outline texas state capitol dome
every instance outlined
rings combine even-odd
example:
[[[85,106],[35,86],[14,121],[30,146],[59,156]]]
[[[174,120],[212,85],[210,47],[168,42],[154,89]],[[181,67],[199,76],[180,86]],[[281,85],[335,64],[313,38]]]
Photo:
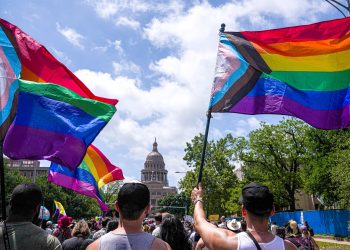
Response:
[[[152,151],[147,155],[146,160],[144,164],[144,169],[141,170],[141,182],[149,188],[151,196],[151,205],[157,210],[156,206],[158,206],[158,200],[168,194],[176,194],[177,192],[176,187],[169,187],[168,184],[167,174],[168,172],[165,168],[164,160],[162,154],[158,152],[158,144],[155,138]]]

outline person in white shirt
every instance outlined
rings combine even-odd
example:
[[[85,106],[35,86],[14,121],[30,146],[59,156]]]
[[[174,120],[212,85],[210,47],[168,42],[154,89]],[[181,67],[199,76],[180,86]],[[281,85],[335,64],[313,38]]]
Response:
[[[246,186],[242,190],[242,194],[240,200],[242,204],[242,215],[247,223],[247,231],[236,234],[227,230],[218,228],[206,221],[205,213],[203,209],[203,192],[200,182],[198,186],[193,189],[191,197],[194,204],[194,215],[195,227],[199,234],[200,234],[204,244],[197,244],[196,249],[200,249],[205,246],[210,249],[233,250],[257,250],[255,249],[273,250],[277,249],[282,250],[297,250],[297,248],[290,242],[271,234],[268,229],[268,219],[274,212],[273,199],[273,195],[267,187],[256,183],[252,183]]]

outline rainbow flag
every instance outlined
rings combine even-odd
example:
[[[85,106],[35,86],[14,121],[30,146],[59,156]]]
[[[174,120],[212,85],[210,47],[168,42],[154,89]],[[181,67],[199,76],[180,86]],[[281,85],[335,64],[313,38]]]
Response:
[[[325,129],[338,129],[348,127],[350,123],[350,17],[301,26],[261,31],[233,32],[224,32],[220,34],[220,39],[215,76],[211,97],[210,106],[213,112],[227,112],[249,114],[280,114],[298,117],[316,128]]]
[[[6,35],[3,29],[0,24],[0,141],[4,137],[12,121],[15,116],[17,108],[18,84],[18,78],[21,71],[21,65],[18,57],[16,53],[15,49]]]
[[[59,218],[60,218],[67,215],[66,214],[66,213],[64,208],[62,204],[58,201],[54,200],[54,205],[55,203],[56,210],[54,214],[55,216],[57,213],[58,217]]]
[[[118,180],[124,180],[123,174],[121,169],[115,166],[105,157],[101,151],[91,144],[87,150],[87,152],[80,166],[73,171],[73,170],[53,162],[50,167],[48,179],[51,182],[56,184],[73,190],[79,193],[97,199],[102,211],[108,211],[109,207],[104,202],[102,187],[106,184]]]
[[[22,67],[19,82],[19,88],[17,114],[4,139],[4,154],[13,159],[43,159],[58,163],[73,169],[79,165],[85,154],[87,148],[111,118],[116,110],[114,106],[118,101],[95,96],[78,78],[61,63],[54,58],[44,47],[17,27],[0,18],[1,27],[16,50]]]

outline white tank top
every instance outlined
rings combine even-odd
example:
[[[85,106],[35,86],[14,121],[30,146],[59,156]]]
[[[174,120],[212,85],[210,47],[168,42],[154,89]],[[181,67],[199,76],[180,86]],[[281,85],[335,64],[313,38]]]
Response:
[[[257,250],[257,249],[253,241],[245,232],[240,232],[242,233],[238,233],[236,236],[238,239],[238,246],[237,250]],[[277,236],[275,236],[273,240],[267,243],[259,243],[260,246],[262,250],[285,250],[284,244],[284,240],[281,238]]]

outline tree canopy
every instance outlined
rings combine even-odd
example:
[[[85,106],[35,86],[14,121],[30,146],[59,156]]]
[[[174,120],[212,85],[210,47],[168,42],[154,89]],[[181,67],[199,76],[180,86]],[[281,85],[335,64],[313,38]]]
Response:
[[[234,173],[236,156],[236,146],[237,140],[229,134],[227,136],[216,141],[208,141],[203,177],[204,199],[205,209],[208,215],[214,213],[229,215],[239,212],[240,207],[237,203],[241,187],[240,183],[237,177]],[[201,157],[201,153],[203,145],[203,135],[201,134],[194,137],[190,143],[187,143],[184,159],[190,168],[190,169],[185,176],[179,183],[180,188],[185,195],[189,197],[192,190],[197,181]]]
[[[191,203],[191,201],[189,197],[184,195],[185,194],[167,194],[169,195],[163,197],[158,201],[158,205],[161,206],[165,206],[159,210],[162,212],[167,212],[181,217],[187,214],[189,206]]]
[[[296,210],[297,193],[305,192],[317,198],[321,204],[320,208],[350,208],[350,129],[328,131],[316,129],[297,119],[293,118],[283,120],[276,124],[261,123],[259,128],[251,132],[245,137],[234,137],[229,134],[216,141],[208,141],[203,177],[203,186],[205,191],[204,202],[207,213],[223,214],[229,215],[240,211],[238,200],[243,185],[252,182],[258,182],[266,185],[274,192],[276,209],[287,209],[292,211]],[[204,135],[196,135],[186,146],[184,159],[190,169],[179,184],[183,193],[189,197],[190,193],[197,181]],[[232,172],[240,166],[244,176],[241,182]]]

